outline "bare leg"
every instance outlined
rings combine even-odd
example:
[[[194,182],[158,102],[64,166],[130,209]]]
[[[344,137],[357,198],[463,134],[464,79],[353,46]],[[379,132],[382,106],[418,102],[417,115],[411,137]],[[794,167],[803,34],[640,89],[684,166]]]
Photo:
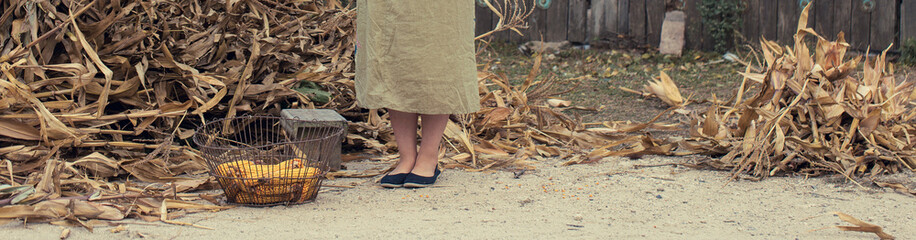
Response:
[[[416,162],[411,172],[417,175],[426,177],[433,176],[438,163],[438,155],[441,139],[448,121],[448,114],[444,114],[430,115],[422,114],[422,139],[419,151],[417,155]]]
[[[407,113],[389,109],[389,114],[400,156],[400,159],[397,167],[390,172],[389,174],[409,173],[414,167],[417,157],[417,138],[418,114],[414,113]]]

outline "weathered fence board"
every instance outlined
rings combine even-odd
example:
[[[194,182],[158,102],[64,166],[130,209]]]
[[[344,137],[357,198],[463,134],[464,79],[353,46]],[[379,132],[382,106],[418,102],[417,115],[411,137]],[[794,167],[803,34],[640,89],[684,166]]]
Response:
[[[488,14],[491,10],[485,7],[477,7],[475,10],[475,31],[478,36],[487,32],[494,28],[493,20],[491,19],[495,17],[493,14]]]
[[[747,0],[747,6],[746,10],[744,14],[743,23],[743,29],[742,33],[747,41],[755,43],[758,41],[761,35],[759,25],[760,18],[760,14],[758,10],[760,7],[760,0]]]
[[[617,22],[617,27],[615,33],[624,34],[629,33],[629,16],[627,12],[629,8],[629,0],[614,0],[618,3],[617,8],[619,12]]]
[[[568,39],[567,36],[569,23],[568,21],[569,13],[568,11],[570,0],[554,0],[549,9],[547,9],[546,28],[546,35],[545,37],[546,41],[564,41]]]
[[[620,20],[619,16],[625,14],[627,10],[625,9],[621,9],[619,3],[626,0],[608,0],[604,3],[602,8],[593,8],[596,9],[604,9],[602,16],[603,24],[599,24],[602,28],[600,31],[599,38],[614,38],[620,31]]]
[[[865,6],[861,0],[852,0],[851,29],[846,35],[846,40],[856,49],[866,49],[869,45],[869,36],[871,25],[871,12],[866,9]]]
[[[903,0],[901,6],[900,15],[901,13],[900,23],[900,27],[901,31],[900,36],[901,43],[911,38],[916,40],[916,0]]]
[[[545,39],[546,35],[547,25],[547,13],[548,13],[547,9],[539,8],[541,7],[536,7],[534,12],[532,15],[532,21],[530,21],[532,28],[530,29],[531,35],[531,40],[537,40],[541,41]]]
[[[814,3],[814,8],[816,12],[816,21],[813,27],[815,31],[829,39],[832,39],[837,34],[837,30],[834,29],[834,15],[835,13],[834,8],[835,2],[831,1],[816,0]]]
[[[895,40],[896,14],[896,0],[875,0],[876,5],[872,11],[872,16],[870,27],[870,33],[869,44],[873,50],[883,50],[889,47]]]
[[[629,35],[636,41],[640,43],[644,43],[646,39],[646,14],[645,7],[646,3],[645,0],[635,0],[629,2],[628,10],[629,30]]]
[[[760,17],[759,22],[759,35],[769,40],[777,40],[778,26],[778,20],[777,2],[773,0],[761,0],[759,9],[748,10],[751,11],[757,11]]]
[[[616,18],[613,17],[617,15],[616,6],[615,4],[613,8],[609,9],[607,5],[610,5],[617,0],[592,0],[591,13],[591,21],[592,25],[591,32],[591,38],[595,39],[602,38],[606,38],[611,30],[616,28]],[[613,24],[613,27],[608,26],[608,24]],[[605,17],[610,16],[612,17]]]
[[[604,16],[608,12],[603,10],[605,5],[609,0],[590,0],[590,9],[588,14],[589,26],[589,40],[597,39],[601,37],[602,33],[608,29],[602,25],[606,24]]]
[[[588,10],[588,4],[587,0],[570,0],[570,4],[568,10],[568,30],[567,37],[570,42],[586,42],[588,39],[588,22],[589,22],[587,14]]]
[[[699,0],[685,0],[686,26],[685,38],[686,42],[686,48],[691,49],[708,49],[708,41],[705,41],[708,35],[702,22],[699,9]]]
[[[774,1],[778,10],[777,37],[778,42],[782,44],[787,44],[793,42],[793,37],[796,32],[799,14],[797,0],[777,0],[779,1]]]
[[[844,34],[844,38],[847,42],[849,40],[848,33],[849,35],[852,24],[852,6],[853,2],[850,0],[840,0],[838,1],[833,1],[833,24],[832,28],[835,34],[831,34],[827,39],[832,40],[837,40],[838,34],[843,31]]]
[[[547,9],[536,7],[528,22],[529,28],[522,30],[524,36],[508,31],[493,35],[494,39],[521,42],[533,40],[585,42],[604,39],[619,40],[617,36],[624,36],[638,45],[658,46],[666,9],[666,0],[553,0]],[[896,50],[904,39],[916,37],[916,0],[815,0],[809,14],[807,26],[812,27],[825,38],[835,40],[838,33],[843,32],[846,40],[854,49],[864,50],[870,45],[872,50],[881,50],[893,43]],[[785,44],[792,43],[799,16],[807,0],[743,0],[747,7],[742,17],[745,23],[740,26],[744,41],[756,44],[761,37]],[[709,50],[714,45],[702,21],[700,6],[703,0],[682,0],[676,8],[686,12],[685,28],[686,48]],[[498,19],[485,7],[479,6],[477,10],[477,23],[478,33],[483,33],[496,26]]]
[[[665,16],[666,8],[665,4],[665,0],[647,0],[645,9],[647,21],[646,25],[647,31],[646,35],[648,44],[652,46],[659,46],[661,35],[662,26]]]
[[[524,36],[513,35],[512,40],[514,42],[520,42],[532,40],[537,40],[539,41],[543,39],[542,33],[546,26],[545,22],[546,18],[546,10],[535,6],[533,6],[534,10],[529,18],[528,25],[528,30],[522,32],[526,35]]]

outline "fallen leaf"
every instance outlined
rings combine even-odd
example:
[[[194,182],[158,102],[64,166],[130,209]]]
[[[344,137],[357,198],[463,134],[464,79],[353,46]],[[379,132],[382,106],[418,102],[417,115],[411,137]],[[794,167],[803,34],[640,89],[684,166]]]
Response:
[[[840,219],[849,223],[856,225],[857,226],[835,226],[843,231],[867,232],[876,234],[880,239],[885,240],[892,240],[896,238],[884,232],[882,228],[879,226],[862,221],[844,213],[838,212],[833,212],[833,214],[837,215]]]
[[[552,98],[547,100],[548,104],[552,107],[568,107],[570,106],[572,102],[567,100],[555,99]]]

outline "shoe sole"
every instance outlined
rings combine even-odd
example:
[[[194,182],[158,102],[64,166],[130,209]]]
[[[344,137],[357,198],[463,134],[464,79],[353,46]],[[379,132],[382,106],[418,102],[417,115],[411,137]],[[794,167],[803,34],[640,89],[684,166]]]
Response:
[[[399,188],[403,186],[403,185],[390,184],[384,183],[386,184],[380,184],[382,187],[387,188]]]
[[[425,184],[409,183],[405,183],[403,186],[403,187],[408,188],[422,188],[430,186],[430,184]]]

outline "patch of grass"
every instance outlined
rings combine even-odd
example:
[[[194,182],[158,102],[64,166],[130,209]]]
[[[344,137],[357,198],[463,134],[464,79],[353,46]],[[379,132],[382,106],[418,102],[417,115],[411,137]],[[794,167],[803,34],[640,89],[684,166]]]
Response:
[[[900,62],[906,65],[911,66],[916,66],[916,39],[911,38],[905,41],[901,47],[901,51]]]
[[[544,53],[539,80],[551,74],[559,78],[563,84],[557,86],[566,89],[574,87],[573,91],[557,97],[573,101],[576,106],[597,108],[598,112],[588,111],[576,111],[571,113],[581,115],[582,119],[588,122],[619,120],[646,121],[669,107],[656,98],[646,99],[638,95],[620,90],[620,86],[640,91],[647,81],[658,76],[660,70],[668,73],[678,85],[683,96],[696,100],[707,99],[715,96],[721,99],[732,96],[734,90],[740,83],[741,77],[735,72],[744,70],[739,64],[721,60],[721,55],[714,53],[687,51],[680,57],[623,50],[593,50],[569,49],[554,53]],[[479,63],[492,62],[490,72],[505,72],[514,83],[523,80],[531,70],[534,58],[519,51],[515,45],[503,43],[495,43],[489,50],[479,56]],[[575,82],[568,80],[582,76],[589,76]]]

